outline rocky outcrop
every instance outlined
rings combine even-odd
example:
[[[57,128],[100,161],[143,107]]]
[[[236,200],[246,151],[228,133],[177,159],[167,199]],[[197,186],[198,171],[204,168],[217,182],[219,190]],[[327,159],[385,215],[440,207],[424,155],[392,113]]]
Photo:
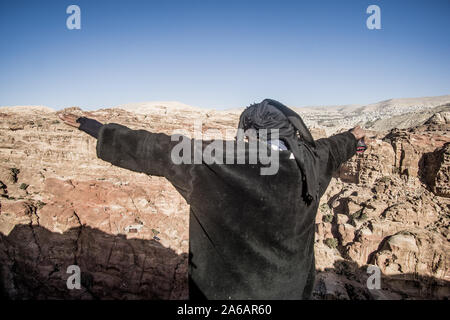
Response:
[[[432,125],[440,126],[444,126],[450,124],[450,111],[441,111],[443,112],[438,112],[432,115],[424,124],[426,126],[434,126]]]
[[[437,149],[433,152],[428,153],[424,154],[421,164],[421,176],[423,180],[428,186],[436,195],[446,197],[450,197],[450,143],[446,143],[443,147]]]
[[[164,178],[135,173],[115,167],[96,158],[95,139],[61,123],[56,113],[44,108],[24,109],[0,109],[0,284],[4,297],[16,299],[172,299],[187,298],[188,204]],[[372,132],[366,152],[349,160],[332,180],[321,202],[316,221],[316,268],[318,272],[314,299],[364,299],[449,298],[450,206],[448,175],[449,148],[448,122],[443,114],[420,126],[406,130],[392,130],[389,134]],[[217,128],[223,133],[236,127],[239,113],[181,107],[173,109],[160,107],[136,113],[132,110],[112,109],[84,112],[78,108],[69,108],[71,112],[96,118],[100,121],[121,123],[130,127],[171,134],[175,129],[192,129],[195,120],[202,121],[202,129]],[[78,264],[82,273],[82,289],[70,290],[66,287],[67,267]],[[367,265],[377,265],[382,273],[382,289],[373,291],[367,288]],[[325,136],[324,129],[313,129],[315,139]]]
[[[395,170],[395,154],[392,145],[379,139],[372,139],[368,144],[368,148],[363,154],[357,155],[341,166],[340,171],[337,176],[343,181],[351,183],[362,184],[369,186],[373,184],[378,179],[383,177],[392,175]]]
[[[166,299],[187,298],[188,205],[165,179],[132,172],[115,167],[96,158],[95,139],[61,123],[55,113],[33,112],[7,113],[0,114],[0,195],[0,255],[2,292],[11,298],[99,298],[118,299],[141,298]],[[131,122],[149,130],[168,131],[171,127],[158,114],[150,117],[126,112],[122,110],[107,110],[90,114],[104,122],[118,122],[131,126]],[[81,290],[68,290],[66,286],[67,267],[74,264],[80,266],[85,281]],[[71,108],[72,112],[81,113],[81,109]]]
[[[324,284],[321,288],[325,293],[317,293],[317,297],[349,298],[348,288],[356,286],[368,294],[368,298],[446,298],[450,297],[449,257],[450,247],[449,242],[450,208],[448,199],[449,171],[448,166],[449,138],[448,133],[450,128],[444,114],[436,114],[422,125],[406,130],[393,130],[383,138],[378,134],[372,134],[375,138],[369,139],[367,151],[351,159],[343,165],[325,194],[316,222],[316,252],[317,264],[323,275],[318,282],[336,278],[335,264],[340,261],[351,261],[359,271],[360,280],[364,278],[360,270],[369,264],[373,264],[379,267],[383,275],[384,288],[375,295],[360,281],[351,285],[340,277],[331,285]],[[330,248],[331,239],[335,239],[338,243]]]
[[[419,168],[420,168],[421,159],[424,154],[432,152],[441,147],[446,143],[450,142],[450,136],[446,134],[439,134],[431,133],[427,131],[423,132],[410,132],[397,130],[393,130],[386,136],[385,140],[390,142],[394,148],[395,158],[395,166],[398,173],[410,177],[416,177],[420,176]]]

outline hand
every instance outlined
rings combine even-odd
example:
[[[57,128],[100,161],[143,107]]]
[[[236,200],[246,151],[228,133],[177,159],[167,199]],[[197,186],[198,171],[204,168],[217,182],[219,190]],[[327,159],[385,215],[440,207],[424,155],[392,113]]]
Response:
[[[78,128],[80,125],[81,124],[76,122],[76,121],[79,117],[79,116],[72,114],[58,114],[59,118],[66,124],[70,126]]]
[[[357,140],[360,140],[365,137],[366,134],[364,129],[363,129],[359,126],[357,126],[350,131],[353,135],[354,135]]]

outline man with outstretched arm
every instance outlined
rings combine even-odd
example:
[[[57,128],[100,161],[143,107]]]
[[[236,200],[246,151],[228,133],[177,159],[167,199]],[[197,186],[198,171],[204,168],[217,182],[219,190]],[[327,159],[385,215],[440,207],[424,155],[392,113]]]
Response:
[[[279,166],[276,174],[262,175],[260,169],[266,165],[239,162],[236,150],[231,155],[222,140],[224,159],[235,158],[235,162],[212,163],[204,161],[197,164],[193,162],[175,164],[171,157],[173,148],[180,142],[165,134],[131,129],[116,123],[103,124],[93,119],[62,114],[61,119],[67,124],[79,128],[97,139],[96,153],[98,157],[117,166],[134,171],[167,178],[186,200],[190,206],[189,241],[189,291],[191,299],[309,299],[313,288],[315,272],[314,249],[315,219],[320,198],[324,193],[334,172],[357,151],[358,143],[366,135],[360,127],[327,138],[314,140],[299,115],[276,100],[266,99],[248,107],[241,113],[234,151],[243,140],[245,159],[252,151],[250,144],[251,139],[264,140],[262,146],[273,152],[277,152]],[[277,129],[277,136],[263,135],[263,129]],[[208,141],[201,141],[202,149],[209,145]],[[194,140],[188,139],[195,154]]]

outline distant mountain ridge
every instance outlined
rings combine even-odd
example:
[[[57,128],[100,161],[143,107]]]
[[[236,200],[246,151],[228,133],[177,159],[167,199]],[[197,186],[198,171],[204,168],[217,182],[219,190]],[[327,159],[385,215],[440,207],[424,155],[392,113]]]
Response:
[[[389,108],[401,109],[411,107],[422,108],[431,108],[450,103],[450,94],[448,95],[412,98],[393,98],[366,105],[362,104],[337,105],[323,106],[288,106],[300,113],[314,113],[326,111],[329,112],[355,113],[365,112],[384,111]],[[157,110],[180,110],[187,109],[201,112],[214,110],[211,108],[204,108],[190,105],[177,101],[148,101],[146,102],[137,102],[117,105],[109,108],[99,108],[91,111],[103,109],[119,108],[131,112],[143,114]],[[0,106],[0,110],[7,111],[15,111],[36,110],[50,112],[55,112],[55,109],[45,106]],[[223,110],[215,110],[216,111],[221,111],[234,113],[241,112],[246,106],[239,108],[231,108]]]
[[[136,113],[141,114],[145,114],[153,112],[158,109],[162,111],[175,110],[179,110],[188,109],[194,111],[206,111],[209,109],[206,109],[189,105],[176,101],[148,101],[150,102],[132,103],[124,104],[113,107],[115,108],[119,108],[127,111]]]
[[[19,112],[44,112],[49,113],[57,111],[49,107],[43,106],[0,106],[0,112],[12,112],[16,113]]]

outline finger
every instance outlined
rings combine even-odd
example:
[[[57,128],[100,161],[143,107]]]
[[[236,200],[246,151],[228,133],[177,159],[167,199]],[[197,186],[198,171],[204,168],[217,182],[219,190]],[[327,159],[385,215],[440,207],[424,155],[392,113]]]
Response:
[[[64,115],[60,115],[61,120],[66,124],[73,127],[79,127],[79,123],[76,122],[76,117],[72,116],[74,115],[70,115],[62,114]]]
[[[59,117],[64,121],[66,121],[70,119],[69,115],[67,114],[60,114]]]
[[[65,114],[61,116],[61,119],[66,122],[70,122],[75,123],[78,117],[72,114]]]

